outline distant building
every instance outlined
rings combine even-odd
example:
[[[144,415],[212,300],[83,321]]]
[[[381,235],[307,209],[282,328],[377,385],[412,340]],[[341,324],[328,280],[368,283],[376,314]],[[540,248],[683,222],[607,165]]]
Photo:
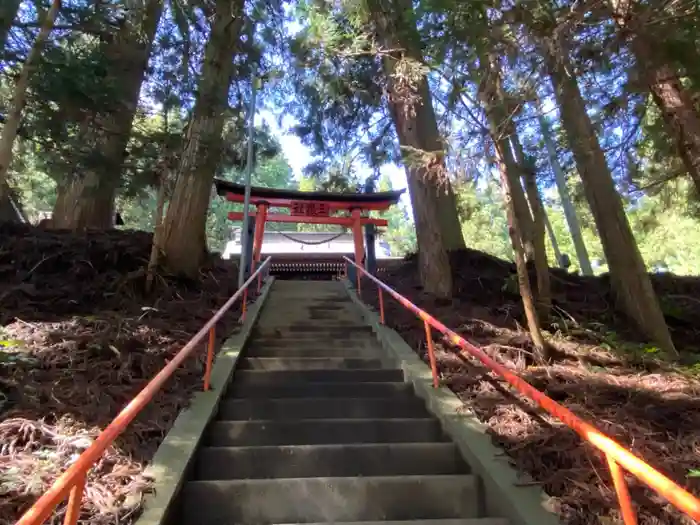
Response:
[[[352,233],[312,232],[287,232],[265,231],[263,238],[262,256],[272,256],[276,258],[313,259],[347,256],[354,254],[354,246]],[[232,240],[228,242],[222,255],[223,259],[239,258],[241,251],[240,229],[234,229]],[[378,239],[375,244],[377,260],[393,259],[388,242]]]

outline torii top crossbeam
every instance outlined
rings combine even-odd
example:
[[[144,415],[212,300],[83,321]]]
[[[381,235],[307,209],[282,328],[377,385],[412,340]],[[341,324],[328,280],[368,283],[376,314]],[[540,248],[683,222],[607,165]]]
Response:
[[[364,252],[362,226],[366,224],[372,224],[376,226],[387,226],[387,220],[368,217],[370,211],[384,211],[398,202],[404,190],[386,192],[370,193],[305,192],[293,190],[251,187],[250,202],[257,210],[249,215],[255,218],[255,234],[251,266],[253,270],[260,259],[265,222],[276,222],[339,225],[352,228],[355,248],[355,262],[363,266]],[[245,186],[216,178],[214,182],[218,196],[225,196],[228,201],[244,204]],[[243,212],[229,212],[228,216],[230,220],[239,221],[243,219]],[[291,214],[269,213],[270,208],[288,208]]]

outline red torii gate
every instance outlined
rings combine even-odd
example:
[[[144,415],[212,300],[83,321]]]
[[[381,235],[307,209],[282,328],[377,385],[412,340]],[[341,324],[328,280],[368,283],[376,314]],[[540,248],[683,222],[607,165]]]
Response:
[[[261,258],[263,234],[266,222],[288,223],[323,224],[338,225],[352,228],[355,252],[355,260],[363,269],[364,248],[362,226],[369,224],[377,226],[387,226],[387,220],[369,217],[369,211],[384,211],[397,202],[405,190],[371,193],[304,192],[295,190],[274,189],[251,186],[250,202],[257,210],[248,213],[255,222],[253,252],[250,271],[254,271]],[[244,204],[245,186],[216,178],[214,182],[218,196],[225,196],[228,201]],[[228,219],[235,221],[243,221],[243,212],[228,212]],[[290,214],[272,212],[273,207],[289,209]]]

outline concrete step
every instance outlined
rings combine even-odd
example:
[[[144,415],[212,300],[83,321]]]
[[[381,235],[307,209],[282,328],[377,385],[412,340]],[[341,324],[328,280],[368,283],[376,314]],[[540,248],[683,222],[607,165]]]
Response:
[[[428,413],[422,401],[413,396],[397,398],[357,398],[330,398],[326,397],[312,398],[280,399],[226,399],[221,402],[218,415],[218,420],[285,420],[334,418],[343,419],[416,418],[429,418]]]
[[[198,452],[195,479],[219,480],[228,479],[253,479],[319,477],[424,475],[467,474],[467,468],[453,443],[402,443],[398,444],[321,445],[246,447],[204,447]]]
[[[324,522],[374,520],[409,520],[437,518],[475,518],[478,511],[478,489],[474,477],[469,475],[447,475],[443,476],[351,477],[268,480],[193,481],[186,483],[183,489],[184,501],[184,524],[189,525],[217,525],[238,523],[259,524]]]
[[[304,525],[509,525],[508,520],[501,518],[473,518],[464,520],[460,519],[430,520],[385,521],[337,521],[332,523],[307,523]],[[293,525],[279,523],[277,525]]]
[[[349,370],[382,368],[382,359],[346,358],[334,358],[330,357],[322,358],[289,358],[267,357],[244,357],[239,363],[238,368],[244,370],[303,370],[326,369],[342,369]]]
[[[331,332],[342,333],[350,333],[362,331],[368,332],[372,330],[365,324],[361,315],[357,312],[334,311],[326,312],[325,307],[317,308],[309,307],[295,302],[284,308],[278,307],[264,311],[261,315],[261,324],[266,330],[314,334]]]
[[[268,325],[260,321],[260,327],[255,331],[255,336],[264,337],[270,336],[275,337],[280,333],[297,337],[313,337],[319,335],[326,335],[331,334],[337,337],[351,337],[355,334],[373,334],[371,326],[364,324],[352,322],[329,323],[325,322],[321,323],[302,323],[278,324],[274,326]]]
[[[265,398],[272,399],[293,397],[298,398],[308,398],[331,397],[335,398],[358,397],[366,397],[407,398],[413,396],[412,385],[402,382],[378,382],[344,383],[336,382],[328,383],[314,382],[304,383],[298,382],[282,383],[274,385],[264,384],[239,384],[234,380],[227,390],[226,396],[230,398]]]
[[[329,339],[345,341],[376,341],[376,336],[372,331],[364,330],[353,330],[352,328],[345,330],[337,330],[325,331],[321,330],[311,331],[291,331],[287,328],[282,328],[261,332],[256,332],[250,340],[266,342],[286,341],[288,340],[310,342],[321,341]]]
[[[379,348],[376,338],[368,335],[363,337],[336,337],[331,334],[319,337],[307,338],[290,337],[282,336],[279,338],[256,338],[251,340],[248,347],[263,348],[269,347],[278,348],[298,348],[302,347],[319,348],[337,348],[341,347],[345,348],[349,347],[366,348]]]
[[[315,281],[311,283],[307,280],[276,280],[272,288],[272,292],[277,296],[290,295],[296,294],[300,297],[306,298],[324,296],[338,297],[345,299],[349,299],[342,282],[338,281]]]
[[[289,341],[311,343],[332,340],[354,342],[371,342],[376,343],[376,336],[370,331],[362,330],[358,331],[351,328],[344,331],[337,330],[331,331],[315,331],[311,332],[297,331],[291,331],[287,328],[279,328],[277,329],[270,329],[263,332],[257,331],[251,338],[251,342],[260,343],[276,343]]]
[[[293,383],[310,383],[314,382],[333,383],[397,382],[403,381],[404,377],[402,370],[398,369],[381,369],[341,370],[283,370],[277,371],[255,370],[240,370],[235,373],[235,381],[239,386],[258,385],[273,385]]]
[[[326,419],[290,420],[214,421],[205,436],[205,446],[251,446],[335,444],[380,443],[442,442],[446,440],[437,421],[433,419],[410,418],[412,419]]]
[[[265,345],[255,344],[247,346],[244,355],[247,357],[283,357],[287,358],[310,357],[320,358],[325,357],[346,358],[381,358],[384,354],[382,350],[373,345],[367,344],[350,344],[337,341],[330,341],[326,343],[319,342],[315,344],[298,343],[294,343],[275,345]]]

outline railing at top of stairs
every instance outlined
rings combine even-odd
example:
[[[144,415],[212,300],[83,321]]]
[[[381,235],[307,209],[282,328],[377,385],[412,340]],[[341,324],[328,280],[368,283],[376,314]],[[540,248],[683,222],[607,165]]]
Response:
[[[258,292],[261,288],[263,275],[268,269],[272,258],[268,257],[236,292],[189,341],[173,358],[126,406],[100,434],[88,449],[83,452],[77,459],[53,484],[18,521],[16,525],[39,525],[45,522],[59,504],[67,498],[69,499],[63,525],[75,525],[78,520],[88,472],[106,450],[150,401],[185,360],[208,335],[207,354],[203,384],[203,388],[206,392],[210,387],[210,378],[214,354],[216,324],[242,296],[242,319],[246,314],[248,290],[251,284],[257,281]]]
[[[434,386],[439,387],[439,380],[431,332],[433,328],[443,335],[446,342],[460,349],[460,353],[466,357],[475,358],[506,381],[521,394],[527,397],[578,434],[584,440],[603,453],[611,473],[625,525],[637,525],[637,517],[624,475],[623,468],[693,519],[700,522],[700,500],[596,428],[591,424],[581,419],[568,409],[538,390],[516,374],[490,357],[482,350],[466,340],[348,258],[344,257],[345,262],[354,266],[357,270],[357,284],[358,296],[361,292],[361,276],[366,277],[378,286],[381,324],[385,323],[383,293],[387,293],[424,322],[428,351]]]

